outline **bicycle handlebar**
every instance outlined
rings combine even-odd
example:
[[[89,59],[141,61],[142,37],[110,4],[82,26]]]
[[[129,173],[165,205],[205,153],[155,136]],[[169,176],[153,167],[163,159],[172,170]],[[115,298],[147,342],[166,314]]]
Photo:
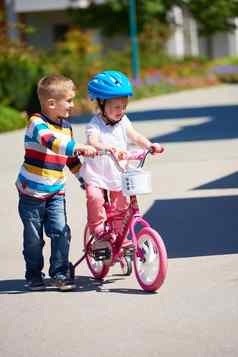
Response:
[[[126,170],[120,165],[119,161],[128,160],[137,160],[139,161],[139,165],[138,163],[137,168],[142,168],[144,164],[146,158],[148,154],[152,154],[156,151],[153,148],[152,146],[151,148],[144,150],[145,149],[137,150],[134,152],[127,152],[127,155],[122,158],[123,159],[118,159],[118,158],[112,150],[104,149],[106,150],[99,150],[97,151],[96,156],[100,156],[107,155],[111,157],[120,172],[124,172]],[[161,149],[160,154],[164,152],[164,148],[162,146],[162,151]]]
[[[120,165],[119,161],[128,160],[135,160],[139,161],[139,163],[136,168],[142,168],[144,164],[146,158],[148,154],[154,154],[155,152],[154,148],[150,147],[149,149],[139,149],[133,152],[127,152],[127,154],[126,155],[122,155],[122,158],[118,158],[115,153],[112,149],[107,149],[97,150],[96,152],[96,156],[102,156],[106,155],[111,157],[120,172],[125,172],[125,169]],[[83,151],[77,153],[78,156],[84,156],[84,155]],[[165,149],[162,146],[161,152],[160,150],[159,154],[163,153]]]

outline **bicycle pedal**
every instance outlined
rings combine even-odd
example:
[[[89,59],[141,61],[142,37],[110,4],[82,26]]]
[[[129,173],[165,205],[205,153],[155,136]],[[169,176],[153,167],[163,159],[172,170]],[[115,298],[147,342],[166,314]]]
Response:
[[[97,261],[101,261],[110,259],[112,254],[111,255],[111,250],[108,248],[100,248],[98,249],[94,249],[92,252],[93,258]]]

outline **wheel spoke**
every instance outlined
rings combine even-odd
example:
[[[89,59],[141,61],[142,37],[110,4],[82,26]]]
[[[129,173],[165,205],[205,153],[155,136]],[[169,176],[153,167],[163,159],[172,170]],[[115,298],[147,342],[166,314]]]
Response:
[[[136,263],[138,267],[138,272],[141,277],[142,280],[146,283],[151,283],[155,280],[159,266],[160,265],[158,252],[156,252],[156,248],[154,245],[153,241],[149,239],[150,238],[146,236],[141,238],[141,239],[138,243],[140,249],[143,253],[143,258],[138,260],[140,261]]]

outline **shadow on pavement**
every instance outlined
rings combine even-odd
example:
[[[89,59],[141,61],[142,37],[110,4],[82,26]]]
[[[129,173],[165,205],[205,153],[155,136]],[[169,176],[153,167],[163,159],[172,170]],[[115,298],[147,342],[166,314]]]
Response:
[[[156,292],[149,292],[145,291],[141,288],[142,289],[134,289],[120,288],[116,288],[114,289],[101,289],[100,292],[103,293],[103,292],[108,293],[124,294],[133,295],[154,295],[158,293]]]
[[[28,293],[31,292],[27,290],[25,286],[25,282],[26,283],[24,279],[10,279],[8,280],[0,280],[0,294],[21,294]]]
[[[153,228],[160,232],[166,246],[169,258],[175,258],[216,255],[231,254],[238,253],[238,241],[237,237],[238,227],[238,221],[236,212],[238,211],[238,196],[222,196],[220,197],[209,197],[178,199],[159,200],[154,203],[150,210],[146,213],[145,217],[151,224]]]
[[[159,142],[183,142],[203,140],[234,139],[238,137],[238,105],[230,105],[228,106],[195,107],[193,108],[165,109],[153,111],[146,111],[138,113],[134,112],[129,115],[132,120],[164,120],[175,119],[179,122],[180,119],[194,119],[206,117],[209,118],[207,122],[196,125],[196,122],[192,125],[181,126],[179,130],[175,132],[157,136],[152,138],[152,141]]]
[[[129,112],[128,115],[132,122],[151,120],[157,121],[173,119],[174,120],[199,118],[208,117],[208,121],[204,123],[196,125],[190,125],[182,126],[178,131],[164,135],[158,136],[152,138],[153,141],[158,141],[163,143],[167,142],[182,142],[202,140],[232,139],[238,137],[238,105],[227,105],[225,106],[214,106],[170,109],[148,110],[137,112]],[[72,123],[77,124],[88,123],[92,115],[88,114],[72,118]]]
[[[234,188],[238,188],[238,171],[228,175],[208,183],[194,188],[194,190],[209,189],[219,189]]]
[[[1,280],[0,283],[0,294],[14,294],[33,293],[37,293],[37,291],[35,292],[28,290],[26,286],[25,287],[26,281],[23,279],[14,279],[10,280]],[[96,291],[98,290],[100,286],[114,282],[117,279],[109,279],[103,282],[99,280],[97,280],[91,277],[83,276],[76,276],[75,280],[76,282],[76,290],[74,290],[74,292],[91,291],[95,290]],[[51,285],[50,280],[51,279],[45,279],[46,289],[46,291],[38,291],[38,293],[57,291],[59,290],[56,287]]]
[[[76,289],[70,293],[82,292],[86,292],[93,291],[103,293],[109,293],[113,292],[127,294],[144,294],[145,292],[140,289],[128,289],[124,288],[120,289],[110,289],[110,285],[120,280],[124,280],[124,278],[116,276],[110,276],[110,275],[103,280],[99,280],[92,277],[84,276],[76,276],[75,279],[76,285]],[[7,280],[0,280],[0,294],[7,294],[12,295],[16,294],[41,293],[39,294],[50,292],[58,292],[58,289],[50,284],[50,279],[45,279],[46,285],[46,290],[42,291],[32,291],[28,290],[24,283],[26,283],[24,279],[11,279]]]
[[[104,280],[96,279],[92,277],[84,276],[76,276],[75,278],[78,292],[82,292],[92,291],[101,292],[103,288],[105,291],[110,289],[108,288],[107,290],[106,286],[114,283],[117,281],[122,280],[122,278],[114,277],[110,276],[104,278]]]

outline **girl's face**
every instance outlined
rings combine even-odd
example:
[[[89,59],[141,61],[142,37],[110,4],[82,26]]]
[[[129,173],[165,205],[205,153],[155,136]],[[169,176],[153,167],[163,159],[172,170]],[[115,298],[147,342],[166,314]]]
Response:
[[[111,120],[116,122],[120,120],[123,116],[125,114],[128,103],[128,97],[119,97],[117,98],[106,100],[104,111],[106,117],[107,117]]]

